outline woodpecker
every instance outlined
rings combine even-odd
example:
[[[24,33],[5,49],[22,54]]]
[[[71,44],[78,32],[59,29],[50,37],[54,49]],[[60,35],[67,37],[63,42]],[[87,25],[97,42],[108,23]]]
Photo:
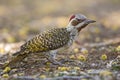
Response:
[[[44,32],[39,34],[35,36],[31,39],[25,43],[20,47],[20,51],[19,51],[14,54],[16,56],[13,59],[4,65],[4,68],[8,66],[12,66],[17,63],[21,61],[25,58],[30,54],[32,53],[36,54],[34,53],[40,53],[38,54],[43,53],[45,55],[48,60],[54,64],[62,65],[60,64],[63,64],[55,60],[55,55],[60,48],[63,48],[71,46],[73,42],[79,34],[80,31],[84,28],[90,23],[92,23],[96,21],[92,20],[89,19],[85,16],[81,14],[75,14],[71,16],[69,20],[69,23],[66,28],[55,28],[45,31]]]

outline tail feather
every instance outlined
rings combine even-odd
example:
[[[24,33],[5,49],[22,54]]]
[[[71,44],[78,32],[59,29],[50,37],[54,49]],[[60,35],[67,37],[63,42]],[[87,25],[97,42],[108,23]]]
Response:
[[[24,51],[20,51],[13,53],[12,56],[16,56],[22,53]]]
[[[26,57],[27,57],[29,52],[27,51],[20,51],[16,53],[15,52],[15,56],[17,53],[17,57],[16,55],[12,60],[7,63],[6,62],[3,66],[3,68],[8,67],[12,67],[10,68],[15,67],[15,64],[21,61]]]

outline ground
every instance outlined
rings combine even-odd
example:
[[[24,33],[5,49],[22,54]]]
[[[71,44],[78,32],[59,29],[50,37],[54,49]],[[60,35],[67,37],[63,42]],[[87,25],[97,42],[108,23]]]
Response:
[[[74,0],[68,1],[70,0],[61,1],[57,1],[55,0],[50,2],[46,0],[45,1],[39,0],[37,0],[34,2],[30,0],[29,1],[19,0],[13,0],[9,2],[4,1],[0,0],[0,18],[0,33],[1,31],[0,38],[0,80],[7,80],[5,79],[13,80],[11,79],[18,80],[44,80],[42,79],[49,80],[120,80],[120,21],[119,17],[120,12],[119,9],[120,5],[119,4],[119,0],[105,0],[107,1],[101,0],[96,0],[92,2],[88,0],[82,2],[84,4],[78,3],[78,1],[74,2]],[[26,58],[22,61],[15,64],[17,65],[13,68],[7,67],[4,69],[2,69],[3,64],[12,59],[13,58],[12,54],[19,50],[21,45],[27,40],[33,36],[45,30],[55,27],[65,27],[68,23],[69,16],[75,13],[82,13],[84,14],[91,19],[96,20],[96,23],[90,25],[80,32],[80,35],[70,48],[70,49],[64,51],[58,52],[56,60],[64,64],[63,66],[57,65],[55,65],[49,62],[44,56],[39,53],[32,53]],[[54,6],[51,4],[55,4]],[[61,6],[62,8],[59,7]]]
[[[74,43],[73,48],[72,46],[72,51],[70,50],[65,51],[67,52],[59,52],[57,56],[57,60],[65,65],[63,66],[55,65],[51,63],[43,56],[39,55],[39,53],[29,55],[24,61],[19,63],[20,64],[16,64],[16,67],[10,70],[9,75],[9,77],[10,79],[14,77],[15,78],[21,78],[21,80],[25,78],[31,78],[35,77],[35,79],[38,78],[48,78],[48,80],[52,78],[56,78],[55,79],[59,78],[63,79],[62,78],[70,79],[69,78],[81,79],[83,78],[79,76],[84,76],[84,78],[89,80],[89,79],[93,78],[97,79],[95,77],[91,77],[96,74],[101,80],[101,74],[103,78],[105,78],[107,77],[103,75],[107,75],[108,78],[109,79],[108,75],[109,76],[111,76],[110,79],[115,79],[119,78],[120,63],[120,40],[119,38],[115,38],[117,39],[108,40],[101,43],[97,43],[89,44],[87,43],[83,45],[78,42]],[[19,46],[25,42],[19,42],[21,43],[11,44],[3,44],[5,49],[6,48],[11,47],[11,51],[12,49],[14,50],[5,55],[0,58],[1,65],[2,67],[2,63],[6,62],[11,56],[12,52],[16,51],[18,49],[19,51]],[[115,63],[118,67],[116,70],[116,66],[114,69],[113,64]],[[29,76],[30,77],[25,77],[25,76]],[[108,35],[103,35],[106,36]],[[101,38],[102,40],[102,35]],[[2,74],[2,69],[1,72]],[[66,74],[66,78],[65,76]],[[114,35],[113,36],[114,38]],[[104,72],[105,71],[107,72]],[[20,77],[21,76],[23,77]]]

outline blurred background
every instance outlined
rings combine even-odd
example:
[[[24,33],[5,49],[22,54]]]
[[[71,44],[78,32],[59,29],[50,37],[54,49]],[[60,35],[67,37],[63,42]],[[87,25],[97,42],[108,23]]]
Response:
[[[67,64],[66,68],[63,67],[59,68],[68,71],[62,74],[60,70],[59,70],[58,71],[59,67],[52,65],[43,58],[37,55],[31,54],[25,61],[23,65],[19,64],[19,69],[14,70],[16,71],[10,71],[17,74],[14,75],[16,78],[16,75],[20,76],[21,74],[26,75],[30,75],[34,74],[33,76],[37,75],[38,76],[44,73],[43,77],[45,76],[49,77],[55,75],[68,74],[72,75],[76,74],[77,76],[79,75],[83,77],[84,79],[84,76],[82,75],[84,70],[90,69],[104,69],[103,72],[105,69],[110,70],[108,69],[110,68],[106,67],[109,62],[110,61],[115,59],[116,66],[119,66],[120,59],[119,55],[118,59],[115,58],[120,54],[120,0],[0,0],[0,66],[2,66],[5,62],[13,58],[12,54],[18,50],[20,49],[20,47],[24,42],[24,41],[28,40],[34,36],[46,30],[56,27],[60,28],[62,27],[66,27],[69,21],[69,17],[73,14],[79,13],[83,14],[89,18],[89,19],[96,20],[96,23],[88,25],[88,27],[87,27],[81,31],[76,43],[73,43],[72,48],[69,49],[69,51],[65,51],[61,52],[57,58],[59,60],[61,60],[61,62],[64,62],[64,59],[69,61],[69,58],[70,62],[65,61],[65,64]],[[104,76],[108,78],[102,78],[100,74],[100,76],[101,80],[106,79],[107,80],[117,80],[112,78],[112,77],[117,78],[113,75],[116,75],[116,71],[112,76],[111,72],[104,72],[105,74],[106,75],[110,74],[111,76]],[[95,76],[95,78],[92,78],[95,74],[96,70],[93,73],[93,75],[90,79],[100,80],[99,77]],[[70,66],[73,70],[69,71],[67,70]],[[88,80],[88,76],[89,74],[83,73],[86,74],[87,76],[86,80]],[[82,74],[78,72],[82,70]],[[77,66],[76,70],[72,67],[76,67]],[[75,60],[75,62],[73,62],[70,60]],[[83,59],[83,63],[82,63],[78,61],[82,61]],[[111,65],[112,67],[112,65],[111,61],[109,65]],[[72,73],[71,71],[77,71]],[[89,71],[91,76],[91,73],[90,70]],[[120,71],[120,66],[119,69]],[[119,73],[118,76],[119,78]]]
[[[94,24],[88,25],[91,27],[88,27],[82,31],[80,37],[79,35],[80,41],[78,38],[78,41],[83,42],[97,42],[106,41],[109,39],[117,38],[120,37],[120,0],[0,0],[0,43],[12,43],[26,40],[39,33],[47,29],[55,27],[64,27],[68,24],[69,16],[76,13],[81,13],[85,15],[91,19],[98,21]]]

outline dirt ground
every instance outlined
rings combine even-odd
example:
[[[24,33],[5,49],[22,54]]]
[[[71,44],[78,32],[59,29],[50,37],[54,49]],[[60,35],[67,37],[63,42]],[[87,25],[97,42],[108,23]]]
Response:
[[[94,2],[88,1],[90,0],[83,1],[83,5],[78,1],[74,2],[74,0],[68,1],[70,0],[60,1],[55,1],[57,0],[50,1],[46,0],[44,1],[40,0],[36,0],[34,3],[32,0],[27,1],[21,0],[15,1],[17,0],[12,0],[7,2],[4,0],[0,0],[0,80],[55,80],[120,80],[120,18],[119,20],[120,14],[120,9],[119,11],[120,5],[119,6],[120,1],[118,0],[94,0]],[[32,53],[26,58],[22,61],[15,64],[17,65],[12,67],[14,68],[7,67],[3,70],[2,67],[5,63],[13,58],[12,54],[19,50],[21,45],[27,40],[34,36],[35,35],[45,30],[58,26],[59,28],[64,27],[68,24],[68,20],[70,15],[76,13],[81,13],[81,12],[91,19],[96,20],[96,23],[89,25],[88,27],[81,31],[79,36],[77,39],[70,48],[70,49],[63,51],[58,52],[56,60],[62,63],[63,64],[62,66],[53,64],[42,55],[39,53]],[[54,6],[51,4],[55,4]]]

